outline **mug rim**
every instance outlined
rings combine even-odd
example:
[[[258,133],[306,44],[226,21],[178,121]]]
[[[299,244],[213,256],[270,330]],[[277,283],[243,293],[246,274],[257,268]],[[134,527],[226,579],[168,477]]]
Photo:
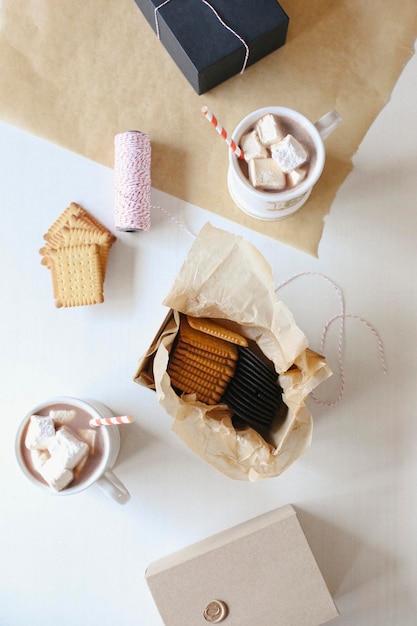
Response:
[[[293,189],[274,192],[260,190],[253,187],[241,170],[238,163],[238,158],[231,149],[229,152],[229,164],[239,179],[253,196],[268,202],[284,202],[301,196],[313,187],[320,177],[324,169],[326,154],[323,140],[315,124],[302,113],[295,109],[283,106],[275,105],[271,105],[254,110],[243,118],[232,132],[232,138],[238,145],[240,139],[245,131],[259,118],[268,113],[286,116],[296,120],[303,125],[311,137],[315,146],[317,155],[316,162],[312,173],[308,175],[306,179]]]
[[[21,421],[16,433],[15,442],[15,455],[19,466],[24,475],[34,484],[45,492],[59,496],[67,496],[76,494],[84,491],[99,480],[109,466],[111,455],[111,439],[109,430],[103,426],[98,427],[102,434],[105,446],[105,450],[101,462],[87,480],[73,487],[70,485],[59,491],[55,490],[46,483],[34,476],[25,463],[21,449],[23,433],[31,416],[51,405],[56,404],[64,404],[82,409],[88,413],[93,417],[99,418],[103,417],[102,413],[92,404],[89,401],[69,396],[56,396],[39,403],[30,410]],[[115,431],[119,434],[117,427],[114,427]],[[104,409],[108,408],[102,405]]]

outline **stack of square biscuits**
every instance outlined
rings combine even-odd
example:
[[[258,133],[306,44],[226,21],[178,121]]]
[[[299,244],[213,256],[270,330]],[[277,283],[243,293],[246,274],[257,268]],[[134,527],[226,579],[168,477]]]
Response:
[[[96,304],[104,301],[103,288],[109,251],[116,238],[113,234],[78,204],[72,202],[51,226],[44,235],[47,244],[39,251],[42,256],[41,263],[51,270],[53,290],[56,307],[69,307]]]
[[[232,412],[233,423],[236,428],[249,426],[258,431],[262,436],[267,437],[272,421],[279,409],[283,408],[282,390],[278,382],[278,377],[272,364],[267,364],[259,357],[252,352],[247,339],[239,333],[228,329],[209,319],[181,315],[178,335],[170,354],[167,370],[173,388],[179,394],[194,394],[197,400],[209,405],[225,403]]]
[[[212,323],[211,320],[191,317],[182,315],[176,344],[171,353],[167,370],[173,387],[185,393],[195,394],[198,400],[210,405],[219,404],[227,386],[234,374],[238,355],[236,341],[245,343],[246,339],[235,333],[231,333]]]

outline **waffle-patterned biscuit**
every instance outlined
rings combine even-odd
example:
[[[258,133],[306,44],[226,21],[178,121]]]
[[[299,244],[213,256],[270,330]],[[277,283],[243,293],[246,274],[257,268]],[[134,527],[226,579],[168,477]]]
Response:
[[[186,348],[187,352],[195,357],[209,358],[219,365],[226,366],[224,367],[234,368],[237,359],[233,359],[225,357],[221,355],[212,353],[208,353],[204,348],[199,348],[191,345],[181,341],[178,345],[180,349]]]
[[[248,346],[248,342],[246,338],[238,332],[228,329],[208,318],[200,318],[189,316],[187,316],[187,320],[191,328],[215,337],[222,339],[231,343],[246,347]]]
[[[185,343],[195,348],[235,361],[238,359],[238,353],[236,345],[214,336],[196,330],[190,326],[185,316],[182,316],[181,319],[179,332],[180,340]]]
[[[197,389],[209,394],[213,392],[221,396],[227,386],[227,382],[223,381],[212,381],[197,373],[188,371],[173,362],[171,362],[167,368],[168,374],[179,377],[191,384],[195,384]]]
[[[103,287],[101,263],[99,253],[99,246],[83,244],[78,246],[70,246],[50,251],[53,288],[56,307],[67,307],[96,304],[103,302]]]
[[[216,376],[224,378],[228,380],[233,376],[235,370],[236,362],[233,360],[231,365],[222,362],[205,354],[196,354],[189,350],[189,346],[178,343],[175,349],[175,358],[185,364],[189,364],[195,368]]]
[[[213,405],[218,404],[221,400],[222,394],[214,390],[210,391],[200,386],[193,381],[191,381],[182,374],[178,374],[172,371],[170,377],[172,386],[187,394],[195,394],[199,401],[209,405]]]
[[[170,364],[184,371],[199,377],[212,383],[216,383],[222,386],[227,385],[231,378],[231,376],[221,371],[217,371],[213,368],[205,367],[188,359],[183,359],[182,355],[175,353],[173,358],[170,360]]]
[[[207,385],[211,387],[217,387],[224,390],[229,382],[231,378],[222,374],[221,372],[216,372],[207,368],[206,370],[196,367],[192,362],[185,362],[175,354],[170,358],[168,369],[184,372],[185,375],[196,378],[196,380],[201,381],[203,385]]]

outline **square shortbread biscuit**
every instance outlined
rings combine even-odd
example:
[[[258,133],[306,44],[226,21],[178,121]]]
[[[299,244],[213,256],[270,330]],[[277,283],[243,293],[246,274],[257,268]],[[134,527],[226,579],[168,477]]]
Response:
[[[103,278],[98,244],[82,244],[75,246],[69,246],[50,251],[53,288],[56,307],[67,307],[96,304],[104,301],[103,292]]]
[[[99,245],[99,252],[102,266],[103,280],[104,280],[106,272],[109,251],[112,244],[112,234],[105,229],[103,230],[96,229],[95,227],[84,228],[65,226],[58,231],[54,237],[54,241],[57,243],[56,248],[84,244],[95,244]]]

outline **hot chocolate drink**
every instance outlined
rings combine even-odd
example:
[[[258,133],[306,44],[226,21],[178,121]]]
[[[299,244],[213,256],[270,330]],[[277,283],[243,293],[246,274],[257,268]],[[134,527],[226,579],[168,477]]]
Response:
[[[266,114],[256,121],[242,136],[239,142],[244,154],[244,159],[238,159],[239,166],[248,183],[260,191],[271,193],[279,193],[294,189],[308,178],[309,171],[314,168],[317,155],[314,141],[306,129],[299,123],[289,117]]]
[[[35,479],[57,491],[82,485],[90,479],[102,462],[106,451],[106,445],[101,428],[93,428],[88,425],[93,416],[79,407],[69,404],[51,404],[44,407],[29,418],[23,430],[19,444],[21,457],[27,469]]]

